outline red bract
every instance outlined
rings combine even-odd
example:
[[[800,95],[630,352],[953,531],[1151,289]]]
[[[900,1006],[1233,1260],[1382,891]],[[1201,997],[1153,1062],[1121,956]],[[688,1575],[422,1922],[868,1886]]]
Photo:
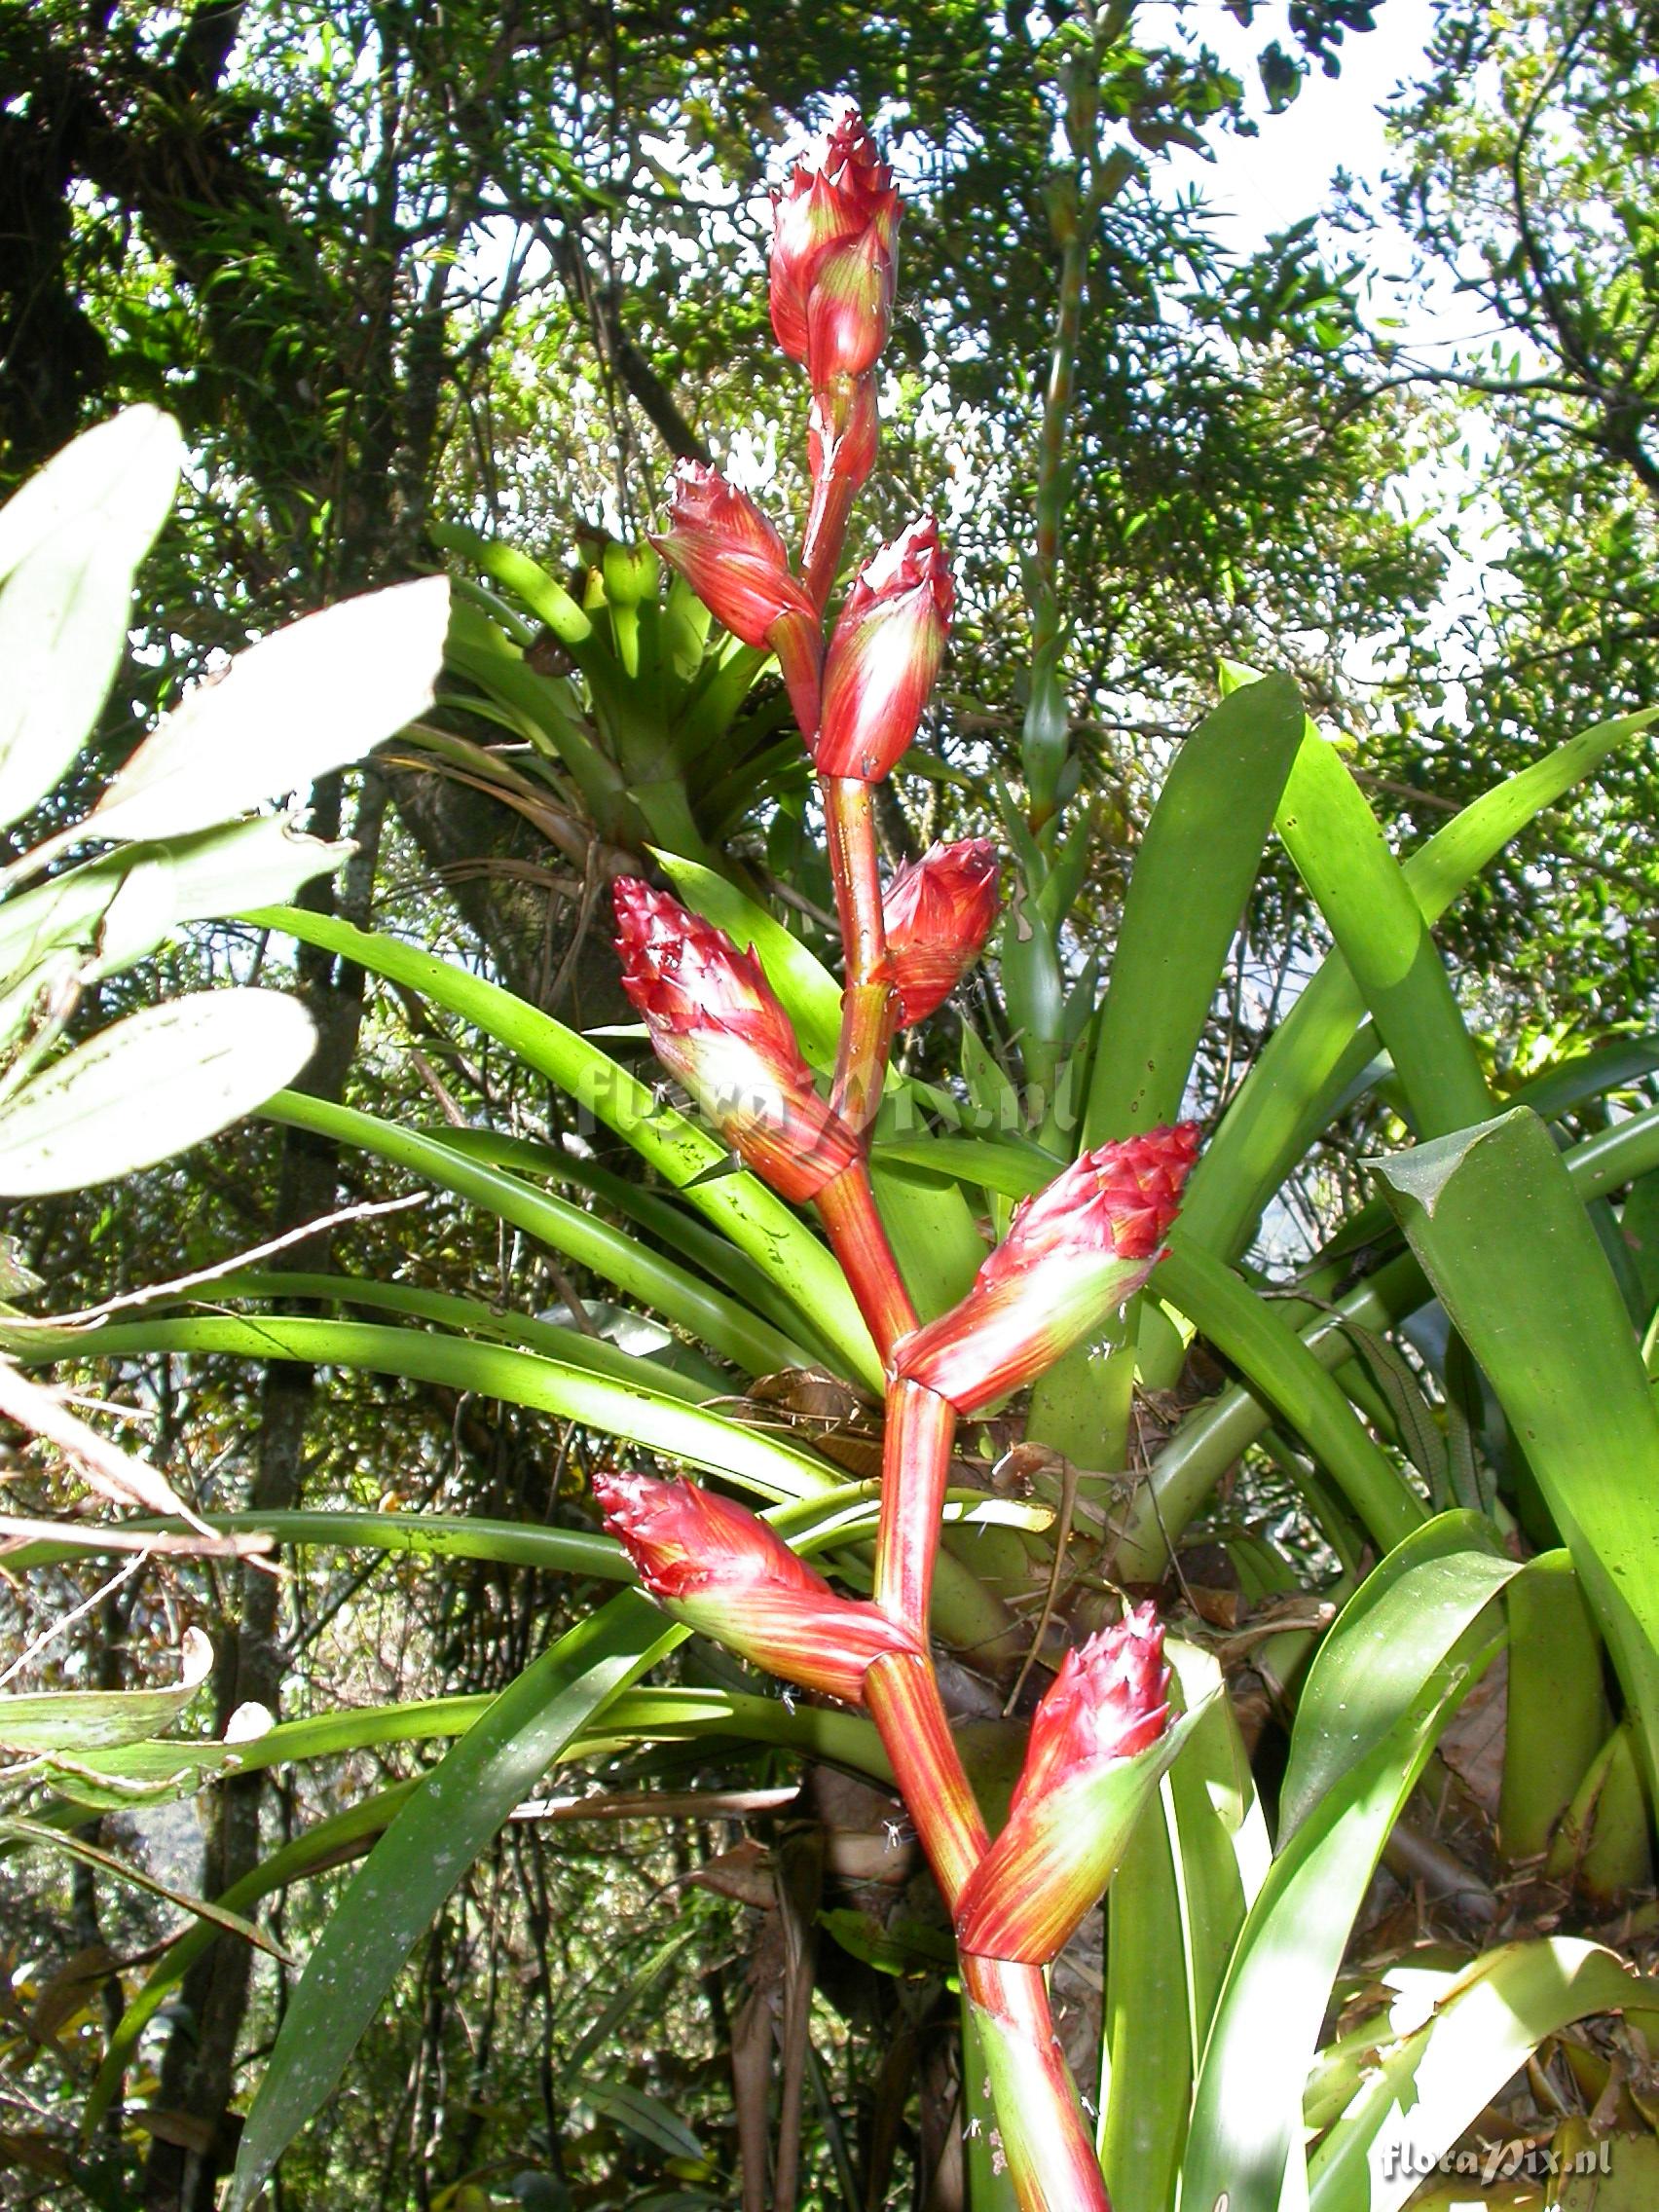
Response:
[[[916,1641],[870,1604],[841,1598],[756,1515],[738,1503],[683,1481],[666,1482],[632,1473],[596,1476],[592,1489],[610,1530],[622,1542],[645,1586],[674,1616],[791,1682],[857,1704],[862,1698],[864,1675],[874,1659],[895,1653],[917,1654]]]
[[[999,860],[990,839],[977,838],[932,846],[919,863],[903,863],[888,884],[883,900],[884,928],[902,1024],[910,1025],[924,1018],[940,1005],[979,954],[996,916]]]
[[[953,582],[932,517],[914,524],[868,562],[853,585],[831,638],[825,664],[815,763],[823,775],[873,783],[888,775],[913,739],[941,660],[954,600]]]
[[[668,531],[650,539],[719,621],[744,643],[761,650],[776,646],[773,628],[782,619],[803,620],[816,629],[813,610],[798,580],[791,573],[786,547],[777,531],[747,495],[728,484],[716,469],[690,460],[677,464],[670,500]]]
[[[960,1899],[956,1927],[965,1951],[1005,1960],[1043,1963],[1053,1957],[1105,1890],[1136,1819],[1168,1758],[1145,1760],[1131,1776],[1123,1770],[1166,1736],[1169,1671],[1163,1662],[1163,1633],[1149,1603],[1068,1654],[1033,1717],[1024,1769],[1014,1790],[1008,1825],[971,1877]]]
[[[903,1341],[895,1353],[895,1373],[933,1388],[965,1415],[975,1415],[1014,1388],[1034,1381],[1078,1341],[1093,1333],[1149,1276],[1159,1258],[1200,1141],[1197,1124],[1164,1127],[1086,1153],[1039,1195],[1020,1203],[1003,1241],[984,1263],[962,1303]]]
[[[792,358],[809,365],[815,386],[833,373],[859,374],[872,366],[884,344],[896,277],[896,244],[901,206],[890,173],[855,110],[849,107],[812,154],[795,167],[786,191],[774,195],[770,285],[771,319],[780,345]],[[819,314],[818,348],[826,350],[823,373],[812,357],[815,292],[827,281],[830,290]]]
[[[818,1095],[788,1015],[774,996],[753,949],[742,953],[727,935],[638,879],[621,878],[612,887],[625,991],[646,1021],[658,1059],[694,1094],[712,1124],[745,1161],[786,1198],[802,1203],[860,1158],[856,1137]]]

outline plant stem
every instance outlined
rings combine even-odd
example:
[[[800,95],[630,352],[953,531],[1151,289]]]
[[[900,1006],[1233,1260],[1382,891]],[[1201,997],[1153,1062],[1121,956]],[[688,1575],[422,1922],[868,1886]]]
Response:
[[[1056,2037],[1043,1970],[963,1954],[961,1961],[963,1986],[973,2009],[998,2118],[998,2130],[1021,2212],[1112,2212],[1097,2155]]]
[[[996,2107],[1000,2142],[1022,2212],[1112,2212],[1099,2163],[1057,2041],[1043,1968],[963,1954],[960,1965]],[[987,1832],[956,1750],[930,1659],[920,1656],[879,1658],[866,1676],[865,1697],[948,1910],[954,1915],[964,1884],[988,1846]]]
[[[829,471],[815,481],[801,548],[802,581],[814,605],[823,612],[835,578],[856,487],[851,478]]]
[[[933,1573],[956,1423],[955,1407],[923,1384],[901,1380],[888,1392],[880,1512],[872,1597],[888,1615],[927,1637]]]
[[[845,956],[841,1033],[830,1104],[857,1130],[866,1129],[880,1101],[892,1030],[891,965],[887,954],[872,792],[867,784],[848,778],[821,778],[830,863]]]
[[[827,1183],[814,1198],[835,1253],[885,1366],[898,1341],[919,1325],[876,1209],[866,1164],[860,1161]]]
[[[989,1837],[954,1743],[931,1659],[897,1655],[878,1659],[865,1676],[865,1702],[879,1734],[918,1835],[948,1907],[953,1910],[966,1881],[988,1847]]]

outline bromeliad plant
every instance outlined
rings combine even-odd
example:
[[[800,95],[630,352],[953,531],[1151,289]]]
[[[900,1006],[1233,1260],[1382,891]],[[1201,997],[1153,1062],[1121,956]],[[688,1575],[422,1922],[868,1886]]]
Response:
[[[1385,2212],[1530,2063],[1639,2152],[1654,1993],[1609,1946],[1556,1930],[1564,1899],[1619,1899],[1645,1881],[1659,1734],[1659,1117],[1649,1041],[1586,1054],[1500,1099],[1431,940],[1431,925],[1496,851],[1655,717],[1605,723],[1535,759],[1396,861],[1341,754],[1308,723],[1290,683],[1229,670],[1222,703],[1178,750],[1139,844],[1104,991],[1064,932],[1089,855],[1055,694],[1058,629],[1044,616],[1027,741],[1027,802],[1001,823],[1019,879],[998,977],[1023,1036],[1024,1090],[976,1041],[958,1092],[894,1071],[897,1029],[926,1019],[990,940],[998,870],[983,839],[943,846],[881,883],[871,793],[911,744],[946,642],[952,589],[936,530],[918,523],[865,567],[829,621],[852,498],[872,465],[899,203],[867,138],[849,119],[779,200],[772,299],[778,338],[809,373],[811,496],[797,563],[756,503],[702,470],[682,474],[660,548],[751,655],[775,653],[819,778],[845,967],[841,977],[716,869],[664,851],[675,894],[630,878],[615,899],[625,984],[667,1070],[699,1099],[699,1124],[584,1039],[451,960],[298,909],[260,914],[498,1043],[623,1143],[645,1173],[624,1177],[593,1149],[455,1124],[434,1131],[290,1093],[266,1111],[479,1207],[669,1326],[673,1358],[385,1270],[219,1282],[224,1311],[69,1330],[7,1319],[17,1357],[229,1354],[361,1367],[538,1410],[722,1486],[608,1469],[593,1487],[614,1533],[380,1510],[224,1516],[286,1544],[461,1554],[641,1583],[581,1618],[498,1696],[320,1715],[239,1744],[157,1736],[155,1713],[43,1698],[0,1703],[0,1740],[34,1756],[65,1827],[98,1805],[371,1744],[458,1735],[434,1768],[313,1824],[218,1902],[223,1921],[376,1841],[295,1984],[242,2139],[230,2203],[242,2208],[334,2086],[430,1915],[552,1764],[709,1736],[803,1751],[901,1788],[950,1911],[964,1998],[965,2151],[974,2212],[1113,2202],[1117,2212]],[[1468,1883],[1490,1921],[1523,1876],[1548,1877],[1550,1921],[1343,1972],[1372,1877],[1458,1706],[1507,1643],[1506,1745],[1484,1869],[1425,1850],[1449,1777],[1413,1806],[1418,1878]],[[1276,832],[1334,944],[1198,1144],[1182,1112],[1197,1051],[1266,841]],[[1292,1283],[1266,1284],[1245,1260],[1262,1211],[1351,1102],[1382,1096],[1411,1142]],[[1137,1604],[1108,1619],[1104,1583],[1154,1588],[1243,1461],[1288,1482],[1324,1567],[1224,1510],[1211,1530],[1253,1618],[1207,1652]],[[743,1382],[810,1367],[885,1403],[879,1495],[798,1434],[760,1426]],[[1009,1778],[945,1710],[940,1651],[1009,1685],[1054,1619],[1072,1631],[995,1838]],[[1054,2047],[1045,1970],[1109,1880],[1103,2022],[1082,2110]],[[131,1989],[88,2102],[91,2132],[193,1958],[223,1934],[201,1920]],[[1026,1384],[1030,1500],[969,1487],[953,1437]],[[640,1681],[695,1630],[824,1702]],[[1286,1724],[1284,1778],[1260,1797],[1222,1665],[1246,1719]],[[1201,1403],[1172,1394],[1197,1336],[1228,1364]],[[1045,461],[1040,568],[1060,495]],[[1623,2013],[1594,2046],[1571,2023]],[[1137,1456],[1137,1412],[1165,1417]]]

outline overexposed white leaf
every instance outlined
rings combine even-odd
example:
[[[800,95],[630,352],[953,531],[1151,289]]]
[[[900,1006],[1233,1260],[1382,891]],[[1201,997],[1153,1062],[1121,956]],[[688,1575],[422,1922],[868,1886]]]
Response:
[[[361,757],[429,707],[444,649],[450,594],[446,577],[427,577],[341,603],[280,630],[239,654],[221,679],[199,686],[142,743],[109,787],[87,826],[95,834],[127,840],[176,836],[210,827]]]
[[[30,1196],[83,1188],[147,1166],[200,1141],[249,1112],[300,1074],[315,1046],[315,1029],[300,1002],[276,992],[240,988],[188,995],[129,1016],[69,1052],[22,1087],[0,1110],[0,1195]]]
[[[83,971],[89,979],[118,972],[155,948],[180,924],[228,916],[251,906],[287,901],[308,880],[340,866],[354,848],[349,841],[329,843],[299,833],[287,815],[254,817],[183,838],[126,848],[101,856],[0,905],[0,988],[62,946],[96,947],[96,959]]]
[[[182,441],[171,418],[137,409],[77,441],[0,512],[0,567],[11,570],[0,592],[0,828],[18,820],[56,786],[92,730],[125,651],[136,571],[168,511],[176,487]]]
[[[97,513],[110,495],[129,485],[166,486],[151,535],[167,510],[182,460],[182,435],[174,419],[148,404],[133,406],[79,435],[22,484],[0,510],[0,580],[9,575],[30,550],[71,517]]]

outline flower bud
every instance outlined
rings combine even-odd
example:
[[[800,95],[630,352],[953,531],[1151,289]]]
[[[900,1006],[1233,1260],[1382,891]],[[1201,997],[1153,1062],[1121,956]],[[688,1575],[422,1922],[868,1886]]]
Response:
[[[887,776],[911,743],[940,668],[954,600],[953,583],[933,517],[914,524],[867,563],[853,585],[832,635],[825,663],[815,763],[822,775],[873,783]]]
[[[960,1305],[903,1341],[895,1352],[894,1375],[916,1381],[950,1401],[964,1417],[977,1415],[1009,1391],[1034,1381],[1076,1343],[1091,1334],[1144,1283],[1162,1253],[1162,1239],[1178,1210],[1181,1189],[1198,1150],[1199,1132],[1196,1123],[1156,1129],[1084,1154],[1041,1193],[1016,1208],[1004,1240],[983,1264]]]
[[[842,1598],[777,1536],[764,1521],[738,1503],[682,1480],[670,1483],[632,1473],[595,1476],[593,1490],[610,1530],[622,1542],[645,1588],[673,1616],[793,1683],[858,1704],[866,1671],[876,1658],[894,1653],[918,1654],[915,1639],[869,1603]]]
[[[948,844],[934,843],[919,863],[903,863],[888,884],[883,900],[885,934],[902,1025],[911,1025],[936,1011],[980,953],[996,915],[999,862],[991,840],[977,837]]]
[[[830,254],[823,262],[808,298],[808,375],[815,389],[840,375],[858,377],[874,368],[888,338],[894,288],[894,264],[877,232],[872,229]]]
[[[1169,1669],[1163,1664],[1163,1632],[1149,1602],[1067,1655],[1033,1717],[1024,1767],[1013,1796],[1009,1822],[961,1893],[957,1934],[964,1952],[1012,1961],[1046,1963],[1056,1955],[1107,1887],[1137,1817],[1174,1751],[1167,1735]]]
[[[800,363],[811,362],[814,293],[831,260],[837,264],[818,344],[828,359],[858,363],[854,375],[872,365],[884,343],[896,277],[896,239],[901,207],[888,166],[882,163],[855,109],[849,108],[807,160],[796,166],[786,192],[774,195],[769,302],[775,333],[786,353]]]
[[[801,583],[792,574],[783,538],[748,495],[732,487],[715,468],[684,459],[677,464],[670,502],[668,531],[650,539],[719,620],[744,643],[757,649],[776,648],[775,626],[782,620],[804,621],[816,630],[816,619]]]
[[[749,1166],[791,1202],[803,1203],[860,1158],[857,1138],[819,1096],[787,1014],[772,992],[753,949],[742,953],[726,934],[637,879],[621,878],[613,886],[624,989],[646,1021],[658,1059],[696,1097],[708,1119]]]

